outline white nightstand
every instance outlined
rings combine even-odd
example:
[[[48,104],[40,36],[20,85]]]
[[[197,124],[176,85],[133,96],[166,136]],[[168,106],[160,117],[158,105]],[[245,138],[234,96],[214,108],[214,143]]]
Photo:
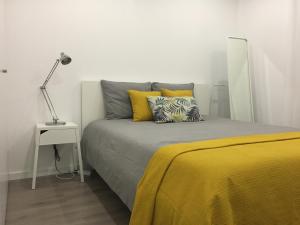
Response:
[[[33,175],[32,184],[32,189],[35,189],[36,185],[37,168],[38,162],[39,147],[46,145],[66,144],[73,143],[77,145],[77,150],[80,172],[81,182],[84,182],[83,169],[82,158],[81,154],[80,141],[79,128],[77,124],[70,122],[69,121],[66,125],[52,126],[45,125],[45,123],[41,123],[37,124],[36,129],[35,142],[36,148],[35,146],[34,161]]]

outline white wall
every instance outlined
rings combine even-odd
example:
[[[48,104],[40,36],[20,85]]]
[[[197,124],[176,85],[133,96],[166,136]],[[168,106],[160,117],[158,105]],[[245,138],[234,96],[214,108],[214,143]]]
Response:
[[[29,0],[25,1],[15,0],[8,0],[7,4],[8,36],[8,66],[10,73],[10,92],[13,103],[9,121],[12,128],[9,133],[12,146],[10,156],[10,172],[11,178],[22,177],[32,170],[33,146],[33,135],[35,122],[49,120],[48,112],[38,88],[61,50],[73,57],[73,63],[64,67],[60,67],[49,85],[49,90],[61,119],[80,122],[80,80],[87,79],[105,79],[127,81],[203,82],[214,83],[226,80],[226,37],[235,31],[236,11],[237,4],[235,0],[154,0],[150,1],[120,0]],[[41,152],[39,170],[46,171],[54,166],[52,152],[46,150]],[[69,159],[66,153],[63,158]]]
[[[293,52],[293,65],[292,69],[291,90],[291,94],[292,116],[292,123],[296,125],[298,127],[300,127],[300,103],[299,99],[300,93],[300,62],[299,64],[300,58],[300,6],[300,2],[295,0],[294,5],[294,15],[295,23],[294,27]]]
[[[300,35],[299,5],[296,7],[297,0],[240,0],[238,11],[238,24],[239,32],[244,36],[249,39],[251,55],[252,72],[254,76],[255,102],[256,117],[259,122],[278,125],[300,127],[300,118],[299,89],[300,85],[299,72],[299,61],[300,57],[299,52],[300,43],[299,39]]]
[[[8,99],[6,97],[9,92],[8,91],[7,82],[7,78],[4,74],[0,73],[0,91],[1,89],[0,98],[0,155],[0,225],[4,225],[5,221],[6,208],[7,198],[7,189],[8,185],[7,181],[8,175],[8,166],[7,162],[8,162],[7,158],[8,148],[7,136],[6,131],[7,129],[8,107],[6,107]],[[4,45],[4,27],[5,23],[4,18],[4,0],[0,0],[0,69],[5,68]]]

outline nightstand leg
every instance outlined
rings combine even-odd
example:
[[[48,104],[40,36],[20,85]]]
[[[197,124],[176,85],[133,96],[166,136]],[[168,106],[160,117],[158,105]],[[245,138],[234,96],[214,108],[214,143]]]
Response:
[[[76,152],[76,147],[74,147],[78,145],[76,144],[77,145],[73,144],[72,153],[73,167],[73,172],[78,170],[78,168],[77,164],[78,166],[75,154]]]
[[[79,141],[77,144],[78,159],[79,160],[80,174],[81,182],[84,182],[83,166],[82,160],[81,149]]]
[[[35,189],[36,185],[37,168],[38,162],[39,146],[37,145],[35,149],[34,158],[34,165],[33,172],[32,185],[32,189]]]

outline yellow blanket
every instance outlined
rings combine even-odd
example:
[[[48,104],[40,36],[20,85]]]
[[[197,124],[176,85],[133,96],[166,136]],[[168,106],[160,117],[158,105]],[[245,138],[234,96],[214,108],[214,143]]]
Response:
[[[300,132],[249,136],[171,145],[160,148],[154,155],[147,166],[145,173],[138,186],[134,207],[131,218],[130,225],[300,225]]]

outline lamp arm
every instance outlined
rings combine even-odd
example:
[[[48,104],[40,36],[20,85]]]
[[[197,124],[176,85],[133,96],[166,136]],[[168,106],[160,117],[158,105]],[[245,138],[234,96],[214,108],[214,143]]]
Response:
[[[42,92],[44,98],[46,102],[52,117],[54,123],[58,123],[57,122],[59,119],[55,111],[53,104],[49,95],[47,91],[46,87],[41,86],[40,88]]]
[[[57,59],[54,64],[51,70],[46,78],[46,79],[41,87],[41,88],[45,88],[47,84],[51,78],[53,74],[60,62],[60,61],[61,60]]]

